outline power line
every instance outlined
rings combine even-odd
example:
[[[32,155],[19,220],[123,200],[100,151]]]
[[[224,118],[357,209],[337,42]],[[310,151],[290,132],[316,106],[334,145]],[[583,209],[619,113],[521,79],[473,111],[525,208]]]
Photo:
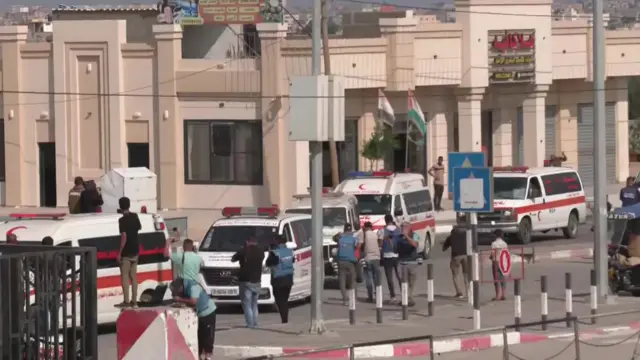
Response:
[[[67,100],[64,102],[73,101],[81,101],[87,99],[92,99],[106,97],[163,98],[174,98],[185,97],[174,94],[130,94],[125,92],[112,94],[96,93],[62,92],[15,90],[1,90],[0,94],[6,93],[11,94],[52,95],[77,96],[87,96],[86,98],[82,98]],[[600,90],[589,89],[577,90],[565,90],[557,89],[546,91],[539,90],[523,91],[495,91],[499,86],[491,88],[490,96],[527,95],[538,93],[544,93],[550,95],[592,93],[595,91],[609,91],[628,90],[628,87],[622,87],[608,88]],[[275,97],[272,95],[268,96],[248,93],[244,94],[220,94],[213,96],[206,94],[189,94],[188,99],[198,101],[233,101],[250,99],[257,100]],[[303,98],[351,98],[346,94],[343,96],[309,96],[287,95],[281,97],[290,99]],[[407,96],[404,91],[395,91],[391,92],[385,92],[386,98],[406,98]],[[439,93],[429,92],[428,97],[456,97],[455,93],[450,91]],[[378,94],[370,96],[361,96],[358,98],[367,99],[378,98]],[[16,104],[4,104],[4,106],[16,106]],[[18,104],[19,105],[34,105],[28,103]],[[33,103],[36,104],[50,104],[48,103]],[[375,80],[368,78],[363,78],[366,80]]]
[[[529,17],[548,18],[559,18],[563,15],[546,14],[514,13],[501,12],[483,11],[459,9],[457,8],[451,9],[447,9],[425,6],[409,6],[386,1],[382,2],[378,2],[369,0],[337,0],[337,2],[350,3],[354,3],[366,5],[389,6],[405,9],[409,9],[423,10],[441,13],[458,13],[479,14],[484,15],[507,16]],[[609,19],[624,19],[624,16],[610,16]],[[578,16],[578,18],[586,21],[590,18],[582,18]],[[589,27],[593,26],[589,23]]]

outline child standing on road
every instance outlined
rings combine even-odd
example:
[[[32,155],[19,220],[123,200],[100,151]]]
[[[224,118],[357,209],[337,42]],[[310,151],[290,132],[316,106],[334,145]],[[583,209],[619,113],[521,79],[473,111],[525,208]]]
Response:
[[[500,252],[504,249],[508,249],[508,244],[503,240],[504,234],[502,230],[498,229],[494,231],[495,239],[492,243],[491,246],[492,251],[490,257],[492,261],[492,269],[496,294],[496,295],[493,301],[505,300],[506,290],[506,284],[505,277],[500,268],[499,262],[499,258]]]

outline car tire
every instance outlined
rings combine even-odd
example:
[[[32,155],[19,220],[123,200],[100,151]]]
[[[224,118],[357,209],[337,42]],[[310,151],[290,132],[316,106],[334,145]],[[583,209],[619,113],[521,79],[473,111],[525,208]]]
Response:
[[[572,211],[569,216],[567,226],[562,229],[563,234],[565,238],[569,239],[573,239],[577,237],[578,229],[578,217],[576,212]]]
[[[517,241],[521,244],[528,244],[531,242],[531,238],[532,226],[531,221],[529,217],[524,217],[521,221],[518,226],[518,230],[516,234]]]
[[[430,253],[433,247],[433,243],[431,239],[431,237],[429,233],[428,232],[425,239],[425,243],[424,248],[422,254],[422,256],[424,260],[428,260],[430,256]]]
[[[640,291],[633,291],[631,292],[632,296],[636,297],[640,297]]]

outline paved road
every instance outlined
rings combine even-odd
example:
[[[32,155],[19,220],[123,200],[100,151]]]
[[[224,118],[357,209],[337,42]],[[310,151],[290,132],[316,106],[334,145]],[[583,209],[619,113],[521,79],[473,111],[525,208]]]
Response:
[[[441,251],[440,246],[436,246],[431,261],[434,265],[435,275],[436,311],[449,326],[436,326],[443,333],[470,329],[471,323],[468,317],[471,313],[465,300],[451,298],[454,293],[448,261],[450,255]],[[539,319],[539,279],[541,275],[550,275],[571,272],[574,277],[574,294],[588,293],[590,261],[580,262],[556,262],[524,265],[526,270],[525,279],[523,283],[523,299],[531,299],[531,304],[524,308],[525,318],[531,321]],[[242,313],[240,307],[220,308],[218,319],[219,334],[217,344],[243,345],[243,335],[238,333],[243,325]],[[340,295],[335,282],[329,282],[324,295],[324,315],[331,327],[336,328],[346,325],[347,309],[341,304]],[[485,315],[482,326],[490,326],[511,323],[512,304],[500,304],[500,311],[490,302],[493,292],[491,284],[483,284],[481,294],[481,303],[497,313],[504,313],[503,317]],[[587,243],[591,241],[588,227],[582,226],[580,238],[573,240],[565,240],[553,235],[539,238],[531,244],[539,251],[560,248],[579,243]],[[550,297],[559,299],[550,304],[550,313],[559,316],[563,311],[562,297],[564,293],[563,276],[549,277]],[[99,342],[100,350],[105,359],[115,358],[115,336],[113,327],[103,327]],[[421,266],[417,282],[416,299],[418,312],[426,310],[426,266]],[[310,306],[306,304],[299,304],[291,309],[290,323],[301,324],[301,329],[307,327],[309,322]],[[260,315],[261,326],[266,327],[272,326],[279,327],[279,317],[275,312],[263,311]],[[358,303],[358,316],[369,319],[374,319],[375,313],[374,305]],[[430,325],[438,325],[429,320],[429,327],[422,320],[418,327],[426,333],[434,333]],[[257,340],[264,340],[267,344],[271,341],[288,341],[274,338],[270,340],[272,335],[267,332]],[[514,265],[513,273],[516,278],[523,275],[521,265]],[[366,295],[365,288],[359,287],[358,296],[362,300]],[[483,279],[490,279],[491,274],[487,267],[482,273]],[[349,343],[365,340],[358,338],[342,339]],[[398,316],[397,309],[388,314],[389,319]],[[407,325],[399,331],[410,329]],[[425,318],[423,313],[416,320]],[[585,301],[584,297],[575,301]],[[388,297],[385,285],[385,297]],[[438,237],[439,242],[445,237]],[[395,336],[404,336],[399,333]]]
[[[551,248],[559,248],[567,246],[575,246],[579,244],[584,244],[586,248],[592,246],[593,240],[593,234],[590,230],[591,226],[590,224],[586,224],[579,227],[577,239],[566,239],[559,230],[559,232],[552,231],[546,234],[538,233],[534,234],[532,241],[527,247],[533,247],[538,249]],[[450,256],[448,253],[443,253],[441,249],[441,245],[446,238],[447,234],[438,234],[436,237],[436,244],[431,254],[432,258],[444,258]],[[480,241],[480,247],[482,251],[488,249],[490,240],[484,239],[484,241]]]

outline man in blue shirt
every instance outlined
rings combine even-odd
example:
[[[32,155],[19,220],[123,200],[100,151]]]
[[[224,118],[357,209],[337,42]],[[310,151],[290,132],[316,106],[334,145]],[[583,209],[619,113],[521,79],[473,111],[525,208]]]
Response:
[[[272,249],[266,261],[266,266],[271,268],[272,272],[271,284],[276,305],[280,314],[282,324],[288,323],[289,306],[288,306],[291,289],[293,284],[295,255],[293,250],[287,247],[287,242],[286,237],[278,234],[277,238],[278,244],[276,248]]]
[[[640,201],[640,189],[634,185],[635,180],[634,177],[628,177],[626,182],[626,186],[620,190],[620,198],[623,207],[633,205]]]
[[[344,225],[344,231],[338,241],[338,248],[337,255],[339,283],[340,289],[342,296],[343,302],[347,307],[348,303],[348,297],[347,290],[351,290],[355,286],[356,280],[356,268],[358,260],[356,257],[356,249],[358,245],[358,240],[352,231],[352,225],[348,223]]]
[[[212,356],[215,339],[216,315],[216,306],[214,302],[208,295],[197,281],[185,279],[180,279],[173,282],[171,286],[175,302],[179,304],[184,304],[194,308],[198,317],[198,346],[200,359],[211,360]]]

